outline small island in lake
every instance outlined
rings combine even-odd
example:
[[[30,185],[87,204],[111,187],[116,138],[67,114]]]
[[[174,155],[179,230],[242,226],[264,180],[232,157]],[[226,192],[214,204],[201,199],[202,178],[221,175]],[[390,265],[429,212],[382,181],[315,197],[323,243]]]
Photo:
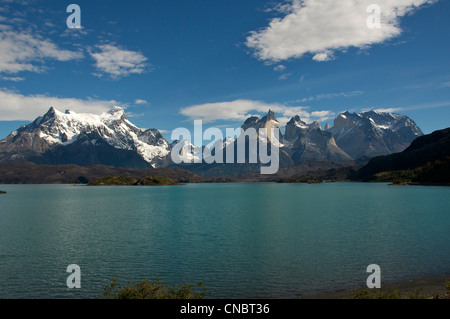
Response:
[[[179,185],[179,183],[170,178],[166,177],[158,176],[149,176],[139,180],[135,185],[140,186],[148,186],[167,185]]]
[[[108,176],[92,182],[87,185],[92,186],[152,186],[175,185],[179,185],[179,183],[170,178],[166,177],[158,176],[148,176],[144,178],[140,179],[136,179],[131,177],[115,176]]]

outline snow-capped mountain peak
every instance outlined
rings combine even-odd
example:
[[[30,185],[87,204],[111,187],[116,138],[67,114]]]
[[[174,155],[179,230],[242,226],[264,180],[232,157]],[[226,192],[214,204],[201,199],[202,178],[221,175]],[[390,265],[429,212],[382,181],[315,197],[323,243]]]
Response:
[[[95,146],[100,140],[117,149],[132,151],[137,152],[146,162],[150,163],[153,167],[157,167],[159,161],[170,153],[170,145],[160,133],[157,129],[146,130],[138,128],[127,119],[125,111],[123,108],[116,106],[110,110],[101,114],[77,113],[71,110],[67,110],[63,113],[52,106],[44,116],[38,118],[32,123],[19,129],[15,134],[19,134],[22,132],[36,135],[48,143],[51,147],[62,146],[68,146],[80,140],[86,140]]]

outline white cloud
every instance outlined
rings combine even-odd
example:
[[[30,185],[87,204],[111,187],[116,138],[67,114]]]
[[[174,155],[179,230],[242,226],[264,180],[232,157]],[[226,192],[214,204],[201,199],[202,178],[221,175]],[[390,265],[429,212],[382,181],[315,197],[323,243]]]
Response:
[[[66,28],[62,34],[59,36],[65,38],[63,37],[81,38],[89,33],[87,29],[84,27],[82,26],[78,28]],[[50,27],[48,24],[47,27]]]
[[[287,69],[286,68],[284,65],[279,65],[275,67],[274,66],[274,71],[278,71],[281,72]]]
[[[38,33],[31,33],[23,31],[16,31],[12,26],[0,24],[0,73],[11,74],[15,74],[26,71],[35,72],[42,72],[49,67],[45,64],[50,60],[65,62],[75,60],[82,59],[86,56],[81,48],[77,51],[73,51],[60,48],[57,44],[50,39],[42,36]],[[140,53],[123,49],[111,44],[101,44],[88,49],[90,56],[95,59],[97,72],[94,74],[100,77],[106,74],[115,79],[133,74],[141,74],[150,66],[147,62],[147,58]],[[63,35],[77,36],[86,34],[85,29],[67,29]],[[19,81],[20,77],[10,77],[8,81]]]
[[[284,73],[286,74],[282,74],[279,78],[279,80],[285,80],[291,76],[292,76],[292,73]]]
[[[286,106],[281,104],[273,103],[270,104],[259,101],[249,100],[236,100],[228,102],[209,103],[191,106],[181,109],[180,113],[192,120],[201,120],[205,123],[223,120],[243,122],[249,117],[255,115],[265,115],[270,109],[279,115],[278,119],[282,127],[292,117],[299,115],[305,122],[309,123],[315,120],[322,121],[328,120],[334,116],[334,113],[330,111],[321,111],[309,112],[307,107],[297,106]]]
[[[5,81],[19,82],[25,80],[25,78],[21,77],[14,77],[0,76],[0,80]]]
[[[132,74],[143,74],[149,66],[147,62],[148,59],[141,53],[120,48],[112,44],[103,44],[101,45],[96,45],[94,51],[91,47],[89,51],[90,55],[95,59],[98,71],[95,75],[100,77],[106,74],[115,79],[128,76]]]
[[[325,51],[320,53],[315,54],[312,59],[315,61],[320,62],[329,61],[334,60],[334,56],[332,51],[328,50]]]
[[[24,71],[41,72],[43,69],[42,63],[46,60],[67,61],[83,58],[83,53],[79,52],[60,49],[55,43],[50,40],[37,35],[33,35],[25,32],[17,32],[6,26],[0,33],[0,72],[4,73],[15,74]]]
[[[135,104],[140,105],[147,105],[150,103],[146,100],[142,99],[136,99],[135,102]]]
[[[397,108],[380,108],[373,110],[377,112],[392,113],[396,113],[400,111],[403,111],[403,108],[399,108],[401,107]],[[367,109],[363,111],[369,111],[373,109]]]
[[[112,106],[117,105],[117,101],[106,101],[91,99],[84,100],[73,98],[62,98],[43,95],[23,95],[16,92],[9,91],[4,89],[0,89],[0,121],[32,121],[36,118],[46,113],[50,107],[54,107],[59,110],[63,111],[67,109],[70,109],[78,113],[89,113],[98,114],[110,110]]]
[[[358,96],[364,94],[364,92],[362,91],[357,90],[355,91],[346,92],[332,93],[323,93],[297,100],[294,102],[300,102],[302,103],[314,101],[319,101],[325,99],[329,99],[342,98]]]
[[[306,54],[312,54],[315,61],[327,61],[333,59],[335,51],[341,51],[351,47],[366,48],[374,44],[380,43],[398,36],[403,32],[400,26],[400,18],[426,4],[433,4],[436,0],[376,0],[376,4],[381,7],[381,28],[368,28],[367,21],[371,14],[366,11],[369,5],[373,4],[374,0],[347,0],[343,1],[331,0],[291,0],[286,4],[277,6],[276,10],[282,13],[285,17],[272,19],[266,28],[256,31],[252,31],[246,40],[246,45],[253,50],[256,57],[261,60],[275,62],[302,57]]]
[[[126,112],[127,119],[128,118],[135,118],[145,116],[145,113],[140,113]]]
[[[91,57],[95,60],[95,75],[100,77],[106,75],[112,78],[116,79],[130,75],[144,73],[148,68],[147,59],[142,53],[124,49],[113,43],[102,43],[95,45],[83,45],[78,41],[91,31],[83,27],[70,29],[63,27],[66,23],[57,24],[50,18],[59,11],[44,10],[35,4],[33,0],[28,3],[27,0],[0,0],[6,6],[0,5],[0,12],[8,11],[8,16],[0,15],[0,75],[7,74],[16,74],[20,72],[40,72],[48,70],[50,66],[48,62],[57,61],[64,62]],[[19,9],[14,9],[8,4],[13,3],[25,6]],[[40,18],[41,22],[37,25],[30,22]],[[10,77],[10,81],[18,78]],[[70,50],[66,45],[71,45]]]
[[[436,108],[441,108],[446,107],[446,108],[450,107],[450,100],[445,101],[444,99],[444,101],[440,101],[430,102],[412,105],[407,106],[396,109],[403,111],[422,110],[426,110]]]

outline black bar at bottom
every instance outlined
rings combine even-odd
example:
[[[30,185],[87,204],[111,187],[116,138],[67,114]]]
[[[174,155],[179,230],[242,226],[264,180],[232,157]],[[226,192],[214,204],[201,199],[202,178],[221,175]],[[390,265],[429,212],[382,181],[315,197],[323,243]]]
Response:
[[[343,315],[357,318],[366,317],[384,317],[392,311],[400,311],[403,317],[409,314],[415,314],[419,311],[429,311],[436,314],[447,310],[450,304],[449,300],[319,300],[274,300],[270,299],[252,300],[239,299],[195,300],[50,300],[37,299],[33,300],[0,300],[0,304],[3,313],[10,309],[16,316],[24,312],[30,311],[36,315],[41,313],[45,315],[52,314],[61,315],[61,318],[72,317],[84,318],[87,314],[92,315],[98,315],[102,318],[109,316],[120,318],[123,314],[123,319],[130,317],[143,316],[143,318],[288,318],[315,318],[327,315]]]

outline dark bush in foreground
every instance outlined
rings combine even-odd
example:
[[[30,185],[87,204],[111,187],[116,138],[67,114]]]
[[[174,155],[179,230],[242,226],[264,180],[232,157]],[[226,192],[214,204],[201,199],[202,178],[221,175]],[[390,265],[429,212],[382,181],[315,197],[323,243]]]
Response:
[[[356,292],[353,298],[354,299],[402,299],[401,295],[399,293],[396,289],[390,290],[390,291],[386,293],[380,292],[382,291],[377,290],[377,293],[373,293],[371,290],[367,289],[363,289]]]
[[[202,299],[209,295],[203,285],[203,283],[191,284],[185,284],[178,286],[171,287],[165,283],[159,278],[155,281],[150,282],[148,279],[138,282],[135,284],[129,283],[124,287],[120,285],[117,285],[117,279],[113,278],[111,284],[110,283],[100,295],[109,299]]]

